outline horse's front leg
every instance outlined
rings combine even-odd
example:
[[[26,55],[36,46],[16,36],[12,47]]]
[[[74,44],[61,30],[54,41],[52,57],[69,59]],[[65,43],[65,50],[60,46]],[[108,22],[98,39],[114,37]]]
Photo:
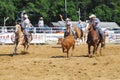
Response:
[[[91,48],[89,44],[88,47],[88,57],[91,57]]]
[[[16,54],[17,50],[20,45],[20,43],[18,43],[17,45],[16,43],[14,50],[13,55]]]
[[[13,55],[16,54],[17,49],[17,45],[16,45],[13,52]]]
[[[96,52],[96,46],[94,46],[93,49],[93,54],[97,53]]]
[[[67,58],[69,58],[69,49],[67,49]]]
[[[28,50],[29,46],[29,44],[25,44],[24,47],[24,52],[26,52]]]
[[[99,49],[100,56],[102,56],[102,52],[103,46],[101,42],[100,51]]]

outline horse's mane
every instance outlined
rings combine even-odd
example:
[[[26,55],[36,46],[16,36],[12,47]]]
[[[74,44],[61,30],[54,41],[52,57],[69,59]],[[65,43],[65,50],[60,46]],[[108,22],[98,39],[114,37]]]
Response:
[[[90,29],[96,30],[95,25],[91,22],[89,23]]]
[[[23,28],[21,24],[20,25],[22,33],[24,29]]]

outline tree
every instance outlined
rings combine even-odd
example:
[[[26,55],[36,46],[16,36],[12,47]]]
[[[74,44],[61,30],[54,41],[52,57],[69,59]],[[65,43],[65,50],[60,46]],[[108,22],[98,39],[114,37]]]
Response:
[[[94,13],[99,17],[101,21],[106,21],[106,22],[111,20],[112,15],[111,10],[109,7],[104,4],[101,5],[96,7],[93,11],[93,13]]]
[[[59,14],[63,15],[65,19],[65,0],[23,0],[25,1],[19,0],[3,0],[1,1],[0,2],[0,25],[3,25],[3,21],[4,17],[9,17],[9,20],[7,21],[7,25],[14,25],[15,21],[23,10],[25,10],[29,17],[32,23],[33,24],[37,24],[40,16],[42,16],[44,19],[45,23],[49,25],[51,22],[55,21],[59,21],[60,19]],[[101,20],[102,21],[114,21],[118,23],[120,23],[120,0],[66,0],[67,2],[67,17],[71,18],[71,20],[75,20],[75,21],[79,19],[78,17],[78,13],[77,12],[79,9],[80,7],[81,15],[81,20],[85,20],[89,18],[89,15],[93,13],[97,15]]]
[[[14,13],[16,8],[15,7],[13,4],[13,2],[9,0],[10,1],[5,0],[4,1],[0,1],[0,18],[1,16],[0,20],[0,24],[3,25],[4,21],[3,22],[4,17],[7,18],[5,17],[9,17],[9,20],[7,21],[7,25],[9,25],[13,24],[13,20],[15,19],[15,13]],[[9,4],[9,5],[8,6],[8,4]]]

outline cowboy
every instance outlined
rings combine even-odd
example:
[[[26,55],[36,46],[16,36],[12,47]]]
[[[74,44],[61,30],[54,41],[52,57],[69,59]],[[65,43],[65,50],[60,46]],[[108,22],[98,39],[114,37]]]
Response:
[[[101,39],[102,42],[103,40],[103,34],[101,29],[98,25],[99,22],[100,24],[100,22],[99,18],[95,17],[97,16],[93,14],[89,16],[90,20],[90,22],[92,22],[96,29],[97,29]]]
[[[32,26],[29,19],[28,20],[28,15],[27,14],[23,14],[23,17],[21,18],[23,18],[21,23],[23,31],[24,34],[27,42],[28,42],[28,39],[29,35],[28,37],[29,28]]]
[[[44,25],[43,17],[40,17],[39,21],[38,22],[38,27],[43,27]]]
[[[83,26],[82,22],[83,21],[79,20],[77,26],[81,31],[83,27]]]
[[[67,17],[65,21],[64,21],[62,15],[60,15],[61,20],[65,23],[65,24],[66,27],[70,26],[70,28],[74,37],[75,37],[75,31],[74,31],[72,23],[70,19],[68,18]]]
[[[81,20],[79,20],[77,26],[80,30],[82,33],[82,37],[83,35],[83,31],[82,27],[83,29],[83,24]]]

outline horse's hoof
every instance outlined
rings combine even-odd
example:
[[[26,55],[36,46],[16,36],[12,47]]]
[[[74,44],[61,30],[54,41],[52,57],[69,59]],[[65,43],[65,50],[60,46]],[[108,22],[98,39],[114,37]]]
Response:
[[[15,54],[10,54],[11,57],[15,56],[13,55]]]
[[[89,58],[92,58],[93,56],[94,55],[89,55]]]

